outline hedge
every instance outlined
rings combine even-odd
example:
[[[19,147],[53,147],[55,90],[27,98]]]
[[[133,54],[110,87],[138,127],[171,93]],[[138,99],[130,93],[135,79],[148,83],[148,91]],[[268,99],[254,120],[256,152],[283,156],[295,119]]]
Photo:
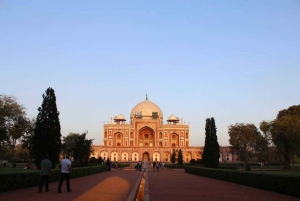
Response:
[[[40,171],[32,171],[28,172],[5,173],[0,175],[1,180],[0,185],[0,192],[3,192],[18,189],[30,187],[34,186],[38,186],[38,185],[40,178]],[[102,166],[83,167],[77,168],[73,168],[71,173],[70,176],[71,180],[73,178],[81,177],[106,171],[106,166],[104,165],[100,165]],[[60,177],[60,170],[58,169],[54,169],[56,170],[51,170],[51,175],[49,181],[50,182],[55,182],[59,181]]]
[[[185,166],[184,165],[172,164],[165,164],[164,168],[165,167],[166,168],[179,169],[183,169]]]
[[[225,181],[239,184],[248,186],[265,190],[272,191],[279,193],[293,196],[300,197],[300,176],[290,176],[270,174],[258,173],[252,172],[218,169],[213,169],[197,167],[185,167],[185,172],[211,178]]]

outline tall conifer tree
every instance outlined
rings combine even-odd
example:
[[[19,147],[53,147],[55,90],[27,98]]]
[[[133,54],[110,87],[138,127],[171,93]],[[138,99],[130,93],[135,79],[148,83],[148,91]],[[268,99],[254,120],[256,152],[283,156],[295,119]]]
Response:
[[[220,153],[220,149],[217,136],[217,129],[216,127],[214,118],[212,116],[211,121],[211,152],[211,165],[213,168],[217,167],[219,163]]]
[[[214,118],[212,117],[211,119],[207,118],[206,120],[206,124],[205,131],[206,129],[205,135],[206,133],[205,144],[203,154],[203,162],[206,167],[213,168],[217,167],[219,163],[219,159],[220,155],[219,151],[219,146],[216,132],[216,127]]]
[[[206,167],[210,167],[211,155],[210,156],[211,150],[211,145],[210,147],[211,137],[211,126],[210,128],[211,121],[208,117],[206,120],[205,131],[205,144],[202,157],[203,162]]]
[[[57,111],[55,91],[51,88],[48,88],[43,96],[43,101],[42,106],[38,108],[39,112],[36,121],[36,126],[34,132],[32,140],[32,146],[31,155],[35,160],[35,165],[39,165],[40,161],[44,158],[45,154],[49,154],[49,160],[51,160],[53,168],[55,168],[55,164],[59,161],[59,156],[61,145],[61,128],[59,118],[59,112]]]
[[[176,156],[175,149],[173,149],[173,152],[171,156],[171,162],[174,164],[176,161]]]
[[[178,156],[178,163],[179,165],[183,165],[183,156],[182,151],[183,150],[179,149]]]

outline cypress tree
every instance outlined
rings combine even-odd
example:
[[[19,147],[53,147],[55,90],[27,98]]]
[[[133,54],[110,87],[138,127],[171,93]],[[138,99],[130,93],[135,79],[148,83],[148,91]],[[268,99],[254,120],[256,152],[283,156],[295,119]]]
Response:
[[[30,153],[35,160],[35,164],[38,166],[43,158],[44,158],[45,154],[49,154],[49,159],[52,163],[52,168],[55,168],[55,164],[59,161],[59,156],[61,145],[61,131],[60,133],[61,128],[59,118],[59,113],[57,110],[56,101],[56,97],[53,89],[49,87],[43,95],[43,101],[42,106],[38,108],[39,112],[36,121],[36,125],[32,139],[32,149]]]
[[[217,131],[214,118],[212,116],[211,121],[211,152],[211,166],[214,168],[218,166],[219,162],[220,153],[220,149],[217,137]]]
[[[214,118],[212,117],[211,119],[207,118],[206,121],[206,126],[205,128],[206,132],[205,145],[203,153],[203,162],[206,167],[213,168],[217,167],[219,163],[220,152],[219,147],[216,131],[216,127]]]
[[[173,152],[171,156],[171,162],[174,164],[176,161],[176,156],[175,149],[173,149]]]
[[[183,165],[183,156],[182,151],[183,150],[179,149],[178,158],[178,163],[179,165]]]
[[[203,162],[206,167],[210,167],[211,155],[210,156],[211,150],[211,145],[210,147],[211,137],[211,126],[210,128],[211,121],[208,117],[206,120],[205,131],[205,144],[202,157]]]

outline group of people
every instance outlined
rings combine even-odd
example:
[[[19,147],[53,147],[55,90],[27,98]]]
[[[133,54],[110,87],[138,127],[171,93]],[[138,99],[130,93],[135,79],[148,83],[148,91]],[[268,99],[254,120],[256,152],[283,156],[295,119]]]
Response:
[[[137,169],[135,170],[141,171],[142,167],[142,162],[140,160],[135,167]]]
[[[153,161],[152,166],[153,164],[153,169],[154,173],[155,171],[159,172],[159,169],[164,170],[164,162],[160,162],[162,161],[158,162],[157,160],[155,161]]]
[[[40,173],[39,192],[40,193],[41,193],[44,185],[45,185],[45,190],[48,191],[49,191],[49,178],[51,174],[52,163],[49,159],[49,155],[47,154],[46,154],[44,159],[41,161],[40,166],[41,170]],[[67,193],[71,191],[70,184],[69,179],[70,181],[71,164],[71,160],[69,159],[69,155],[65,155],[67,156],[62,160],[60,164],[61,166],[61,170],[60,179],[58,187],[58,193],[62,193],[61,192],[62,185],[64,180],[66,180]]]
[[[108,157],[106,161],[107,171],[111,171],[112,166],[113,168],[113,164],[109,159]],[[119,169],[117,168],[119,167],[117,162],[115,162],[114,165],[115,169]]]

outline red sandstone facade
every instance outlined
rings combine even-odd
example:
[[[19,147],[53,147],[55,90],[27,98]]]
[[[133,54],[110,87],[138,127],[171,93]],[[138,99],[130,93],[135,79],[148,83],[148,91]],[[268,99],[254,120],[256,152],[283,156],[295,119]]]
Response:
[[[103,146],[93,146],[94,150],[94,154],[91,156],[97,158],[101,156],[105,161],[108,157],[113,161],[150,161],[155,160],[159,161],[170,162],[171,156],[174,148],[177,154],[180,148],[182,150],[184,162],[188,162],[192,159],[201,159],[202,157],[203,147],[197,146],[189,146],[190,140],[190,134],[189,125],[186,124],[179,120],[179,118],[173,115],[169,116],[165,124],[163,120],[163,114],[161,110],[157,105],[147,99],[136,105],[132,110],[130,116],[130,122],[126,123],[126,118],[122,115],[116,116],[113,121],[104,125]],[[230,161],[234,160],[233,156],[230,152],[229,147],[220,147],[220,161]]]

